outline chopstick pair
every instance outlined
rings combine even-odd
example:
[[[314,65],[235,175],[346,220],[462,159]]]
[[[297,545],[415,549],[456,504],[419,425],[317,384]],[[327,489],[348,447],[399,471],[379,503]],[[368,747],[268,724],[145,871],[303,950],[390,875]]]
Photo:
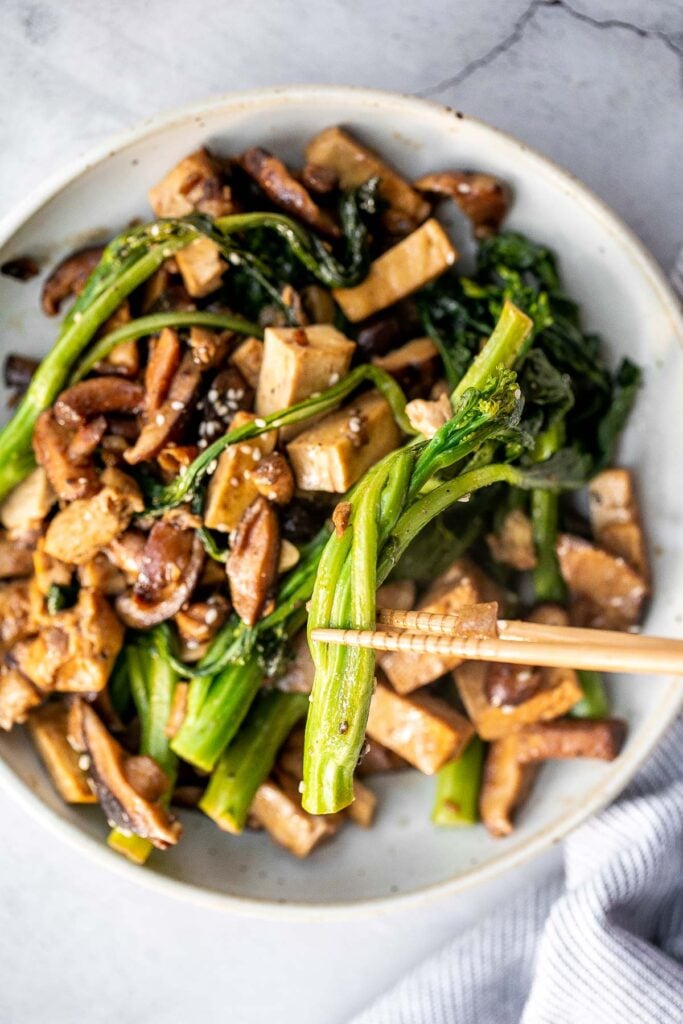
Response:
[[[463,619],[461,615],[382,609],[377,614],[378,624],[391,628],[370,630],[319,628],[312,630],[312,640],[330,643],[369,648],[380,651],[403,651],[457,656],[465,660],[478,660],[548,667],[560,667],[618,673],[683,674],[683,640],[667,639],[613,631],[547,625],[515,620],[498,620],[498,636],[463,635]]]

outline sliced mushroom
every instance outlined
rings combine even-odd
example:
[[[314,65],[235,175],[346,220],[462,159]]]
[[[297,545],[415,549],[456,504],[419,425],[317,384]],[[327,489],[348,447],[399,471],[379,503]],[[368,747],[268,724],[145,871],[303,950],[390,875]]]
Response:
[[[265,498],[259,496],[243,514],[240,520],[226,567],[234,610],[247,625],[253,626],[263,614],[272,595],[278,573],[280,539],[277,515],[272,506]]]
[[[189,349],[196,363],[204,370],[215,368],[222,363],[228,351],[233,335],[231,331],[216,331],[196,326],[191,326],[189,336]]]
[[[81,381],[61,393],[54,406],[54,414],[58,424],[76,429],[86,421],[102,413],[113,413],[136,414],[142,410],[145,394],[141,385],[117,376],[100,376]]]
[[[176,428],[186,414],[194,398],[201,380],[201,372],[190,353],[186,352],[174,376],[169,389],[168,396],[159,409],[143,428],[134,447],[125,452],[124,457],[129,464],[135,464],[153,459],[167,443]]]
[[[304,166],[301,172],[301,179],[304,186],[310,191],[322,196],[327,195],[333,191],[338,185],[338,176],[332,169],[309,161]]]
[[[79,294],[83,289],[88,278],[100,261],[104,248],[100,246],[93,246],[78,251],[70,255],[60,262],[44,283],[41,296],[41,302],[44,313],[49,316],[54,316],[58,314],[62,304],[68,297]]]
[[[79,765],[79,755],[68,742],[68,729],[69,709],[64,699],[47,703],[31,712],[28,722],[31,737],[57,791],[67,803],[78,804],[88,804],[95,803],[97,799],[89,784],[87,775]]]
[[[437,349],[430,337],[417,337],[384,354],[373,356],[372,363],[393,376],[410,399],[423,397],[429,394],[437,379],[441,362]],[[359,333],[358,343],[361,348],[361,337],[372,329],[367,327]],[[449,402],[448,409],[444,407],[448,420],[452,415],[452,408]],[[432,396],[432,400],[439,400],[442,396]],[[443,397],[448,398],[448,393]]]
[[[108,732],[93,709],[82,700],[76,700],[71,710],[70,731],[89,758],[88,773],[94,785],[99,802],[107,818],[109,824],[147,839],[156,847],[164,849],[176,844],[182,832],[182,826],[159,801],[158,786],[154,790],[157,798],[149,799],[149,772],[140,772],[140,758],[131,758]],[[144,794],[138,791],[137,786],[143,789]]]
[[[453,199],[471,222],[475,238],[484,238],[498,231],[507,213],[510,200],[510,193],[507,185],[495,177],[487,174],[453,171],[426,175],[413,184],[418,191],[433,195],[443,196]]]
[[[33,446],[37,461],[44,469],[50,484],[61,501],[70,502],[92,496],[99,490],[100,484],[95,467],[90,460],[84,459],[76,463],[69,457],[69,448],[72,438],[72,433],[57,422],[52,409],[47,409],[38,417],[33,435]]]
[[[67,451],[67,457],[73,464],[78,465],[90,459],[101,442],[107,430],[107,421],[104,416],[100,415],[78,427],[69,444]]]
[[[162,521],[155,523],[148,536],[141,558],[141,567],[132,593],[123,594],[118,599],[116,605],[118,613],[125,623],[134,628],[145,629],[164,621],[177,613],[190,597],[200,575],[204,559],[204,550],[200,540],[194,531],[184,529],[172,523]]]
[[[138,487],[130,477],[115,468],[107,468],[102,475],[103,488],[92,497],[73,501],[58,512],[48,527],[45,537],[44,549],[47,554],[71,564],[81,564],[89,560],[127,528],[134,513],[143,511],[144,503]]]
[[[219,594],[214,594],[206,601],[200,601],[189,604],[176,613],[174,618],[183,647],[181,657],[187,661],[194,661],[201,657],[209,643],[225,622],[230,609],[229,602]]]
[[[482,821],[492,836],[501,837],[508,835],[512,832],[514,814],[527,797],[537,773],[537,765],[520,763],[517,756],[517,735],[511,735],[491,743],[487,753],[480,796],[480,813]]]
[[[494,560],[520,571],[527,571],[533,569],[536,565],[536,556],[531,519],[520,509],[512,509],[506,514],[498,531],[487,536],[486,540]]]
[[[487,699],[492,707],[499,708],[508,708],[517,706],[527,701],[538,692],[542,684],[542,674],[540,669],[531,666],[494,663],[489,666],[486,676],[485,690]]]
[[[31,602],[28,583],[22,581],[0,584],[0,654],[4,654],[15,642],[32,631],[34,627]]]
[[[3,366],[3,378],[6,387],[17,389],[20,393],[26,390],[36,369],[39,367],[39,361],[16,353],[9,353],[5,358]]]
[[[124,573],[128,582],[132,585],[136,580],[142,564],[142,555],[144,550],[146,539],[145,535],[140,531],[129,529],[113,539],[103,550],[111,562]]]
[[[137,339],[132,338],[116,345],[109,353],[105,359],[97,363],[95,369],[97,373],[106,374],[117,374],[132,378],[138,375],[140,368],[140,353]],[[113,332],[131,321],[132,317],[129,300],[124,300],[101,328],[98,336],[102,337]]]
[[[292,499],[295,487],[293,473],[285,456],[280,453],[276,452],[258,461],[251,473],[251,478],[259,493],[269,500],[279,505],[287,505]]]
[[[180,363],[182,351],[177,332],[171,328],[166,327],[161,331],[160,336],[150,343],[149,354],[145,372],[145,410],[147,417],[151,417],[160,407],[166,398],[172,381]]]
[[[304,187],[290,173],[282,161],[260,147],[252,147],[245,152],[241,159],[242,166],[274,204],[303,221],[315,230],[332,237],[339,237],[340,229],[329,214],[318,206]]]
[[[529,726],[521,731],[497,740],[489,746],[480,801],[481,818],[493,836],[508,835],[512,830],[514,813],[526,797],[538,764],[546,760],[585,757],[611,761],[619,754],[625,737],[625,723],[616,719],[595,720],[560,719]]]
[[[181,217],[186,216],[196,210],[214,218],[233,213],[233,206],[230,188],[224,182],[220,164],[207,149],[202,148],[184,158],[156,185],[148,193],[150,204],[157,217]]]

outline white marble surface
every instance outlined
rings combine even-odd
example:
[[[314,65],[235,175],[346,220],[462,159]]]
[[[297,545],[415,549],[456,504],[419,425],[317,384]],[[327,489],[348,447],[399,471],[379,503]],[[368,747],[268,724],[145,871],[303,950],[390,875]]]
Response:
[[[145,0],[0,0],[0,215],[52,170],[110,133],[167,107],[237,88],[302,81],[352,83],[426,94],[509,130],[572,170],[613,206],[668,268],[683,241],[683,4],[678,0],[477,0],[405,0],[401,3],[321,0],[313,6],[290,0]],[[0,793],[0,1022],[66,1024],[87,1019],[90,1024],[174,1024],[191,1020],[237,1024],[339,1024],[425,954],[503,899],[510,888],[538,878],[559,862],[552,853],[515,877],[417,911],[356,923],[309,925],[246,920],[175,902],[111,875],[45,834],[27,815]]]

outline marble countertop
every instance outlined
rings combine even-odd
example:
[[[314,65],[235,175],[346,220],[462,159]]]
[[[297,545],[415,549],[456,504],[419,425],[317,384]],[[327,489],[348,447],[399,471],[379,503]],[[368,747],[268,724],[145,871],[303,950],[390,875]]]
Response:
[[[668,269],[683,242],[683,8],[679,0],[442,0],[364,3],[360,0],[322,0],[303,9],[295,0],[197,0],[190,6],[174,0],[111,0],[106,4],[83,0],[3,0],[3,31],[0,35],[0,216],[57,167],[107,135],[166,108],[233,89],[304,81],[357,84],[416,93],[442,101],[508,130],[574,172],[614,208]],[[494,906],[515,886],[557,868],[559,853],[550,853],[512,878],[427,907],[364,922],[308,925],[247,920],[177,902],[109,873],[51,837],[0,792],[0,984],[0,1020],[18,1024],[67,1024],[87,1017],[89,1024],[173,1024],[190,1020],[239,1024],[339,1024],[425,955]]]

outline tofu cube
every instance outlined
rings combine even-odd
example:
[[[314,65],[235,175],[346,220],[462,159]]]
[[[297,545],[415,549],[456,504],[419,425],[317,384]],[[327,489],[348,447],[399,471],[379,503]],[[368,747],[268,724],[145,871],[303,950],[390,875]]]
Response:
[[[424,595],[418,606],[419,610],[436,613],[452,613],[469,606],[485,602],[496,602],[499,596],[497,587],[472,563],[465,558],[457,562],[436,580]],[[378,662],[395,689],[400,693],[408,693],[435,680],[461,663],[462,659],[454,655],[396,651],[379,654]],[[496,617],[494,612],[488,620],[480,621],[481,635],[496,635]]]
[[[250,387],[255,390],[258,385],[263,359],[263,343],[257,337],[248,337],[236,348],[230,357],[230,361],[237,369]]]
[[[183,159],[156,185],[149,190],[148,199],[156,217],[183,217],[197,210],[213,217],[227,215],[233,211],[230,189],[223,183],[219,165],[207,150],[200,149]]]
[[[176,254],[176,261],[188,293],[194,297],[203,297],[214,291],[220,285],[222,276],[227,266],[214,242],[202,236]]]
[[[356,345],[328,323],[299,328],[268,327],[265,331],[262,364],[258,382],[255,404],[257,414],[262,416],[288,408],[317,392],[323,391],[339,381],[347,373]],[[293,429],[296,434],[302,429],[301,424]],[[284,436],[293,436],[291,429]]]
[[[308,162],[324,167],[334,172],[342,189],[348,189],[361,184],[376,175],[380,178],[379,194],[392,209],[417,225],[429,215],[430,207],[422,195],[377,155],[341,128],[335,126],[326,129],[313,138],[306,148],[306,157]]]
[[[359,479],[367,469],[399,445],[401,436],[388,403],[378,392],[372,391],[364,394],[352,403],[329,415],[297,436],[287,447],[289,458],[299,488],[303,490],[343,493]]]
[[[222,452],[208,489],[203,521],[208,528],[228,533],[236,528],[243,513],[260,493],[251,479],[251,473],[260,459],[274,451],[277,439],[277,431],[271,430],[249,441],[231,445]],[[233,430],[256,418],[253,414],[238,410],[232,422]]]
[[[425,774],[433,775],[449,761],[459,757],[474,733],[472,725],[461,715],[442,700],[427,694],[408,697],[399,694],[380,681],[372,698],[367,726],[367,735],[396,753]]]
[[[334,297],[349,321],[358,322],[406,297],[440,275],[457,260],[458,254],[440,223],[432,218],[371,263],[368,274],[362,282],[355,287],[332,290]]]
[[[603,471],[593,478],[588,487],[589,499],[589,511],[592,529],[598,544],[611,554],[623,558],[647,583],[650,575],[647,552],[638,503],[631,474],[627,469],[613,468]]]

